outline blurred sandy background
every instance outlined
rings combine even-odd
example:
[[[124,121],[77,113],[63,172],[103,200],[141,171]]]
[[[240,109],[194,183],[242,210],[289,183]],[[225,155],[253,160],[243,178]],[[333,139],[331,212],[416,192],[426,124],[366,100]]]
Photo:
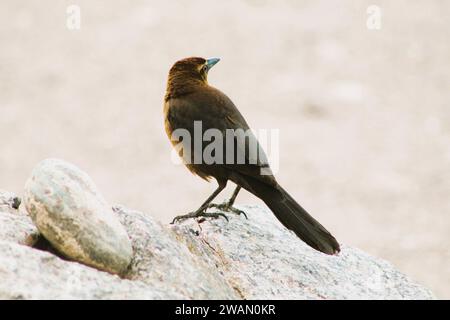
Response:
[[[431,288],[440,298],[450,298],[450,89],[450,1],[257,1],[132,1],[32,1],[2,0],[0,4],[0,188],[20,193],[34,165],[46,157],[59,157],[75,163],[91,175],[109,201],[145,211],[166,222],[174,216],[197,208],[217,185],[204,182],[170,161],[170,146],[163,129],[162,102],[168,68],[177,59],[192,55],[221,57],[222,61],[210,72],[209,81],[232,98],[253,128],[281,128],[279,182],[341,241],[387,259],[413,278]],[[66,6],[77,3],[81,8],[81,31],[71,31],[66,28]],[[366,9],[369,4],[380,5],[383,14],[379,31],[368,30]],[[244,191],[238,198],[238,203],[262,203]],[[232,194],[231,184],[220,200]]]

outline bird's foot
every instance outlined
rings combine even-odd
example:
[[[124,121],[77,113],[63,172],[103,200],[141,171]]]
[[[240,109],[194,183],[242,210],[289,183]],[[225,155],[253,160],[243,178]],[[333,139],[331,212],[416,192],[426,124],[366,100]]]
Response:
[[[215,208],[225,212],[231,212],[238,215],[244,215],[247,220],[248,218],[245,212],[232,206],[227,200],[226,202],[225,202],[221,204],[216,204],[212,203],[208,205],[208,208]]]
[[[222,213],[218,212],[210,213],[211,212],[202,211],[196,212],[192,212],[188,214],[184,215],[176,216],[171,223],[172,224],[179,221],[192,218],[212,218],[217,219],[221,217],[225,218],[228,222],[228,219],[226,215]]]

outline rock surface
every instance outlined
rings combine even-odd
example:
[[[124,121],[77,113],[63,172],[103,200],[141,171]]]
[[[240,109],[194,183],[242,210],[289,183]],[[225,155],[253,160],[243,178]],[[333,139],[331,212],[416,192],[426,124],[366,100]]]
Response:
[[[369,255],[357,249],[342,245],[342,252],[337,256],[324,255],[308,247],[293,234],[282,227],[268,210],[255,206],[242,206],[249,217],[230,215],[229,223],[222,219],[199,222],[190,220],[178,225],[165,226],[154,220],[150,215],[116,206],[113,211],[131,238],[134,255],[128,270],[121,278],[76,262],[64,260],[50,253],[19,244],[17,239],[1,235],[0,244],[0,299],[434,299],[433,294],[425,288],[413,282],[387,262]],[[19,225],[23,218],[19,215],[11,215],[9,220]],[[4,220],[0,220],[0,230],[5,226]]]
[[[31,246],[34,245],[39,237],[39,233],[29,216],[21,212],[17,208],[17,204],[20,204],[20,198],[14,194],[6,191],[0,190],[0,241],[3,240],[17,243]]]
[[[180,240],[186,243],[193,254],[204,260],[206,264],[217,267],[218,271],[237,292],[245,299],[432,299],[433,295],[430,291],[413,282],[387,262],[369,255],[357,249],[343,245],[341,253],[337,256],[324,255],[316,251],[297,238],[295,234],[285,229],[269,211],[256,206],[239,207],[247,213],[249,221],[242,216],[231,216],[229,222],[220,219],[199,224],[192,220],[173,227]]]
[[[186,299],[237,299],[238,295],[227,283],[217,271],[216,266],[211,264],[196,256],[191,254],[190,250],[183,243],[169,228],[156,221],[149,215],[136,211],[127,209],[117,205],[114,209],[131,238],[135,255],[131,264],[127,278],[140,280],[148,284],[150,288],[160,288],[165,292],[176,294]]]
[[[10,192],[2,190],[0,190],[0,212],[7,212],[16,213],[19,206],[21,202],[20,198],[14,194]]]
[[[30,246],[34,245],[38,239],[40,234],[36,227],[28,215],[17,213],[1,212],[0,210],[0,241],[7,241]]]
[[[173,299],[181,298],[181,295],[177,295],[172,292],[165,292],[157,288],[151,288],[140,281],[124,280],[115,275],[100,271],[75,262],[65,261],[52,254],[10,242],[0,241],[0,299],[160,299],[164,298]]]
[[[60,252],[71,259],[82,262],[88,265],[113,273],[121,274],[125,272],[132,258],[132,250],[131,243],[126,232],[88,175],[73,165],[58,159],[48,159],[39,163],[34,169],[25,187],[24,204],[32,219],[42,235]]]
[[[103,272],[76,262],[66,261],[52,254],[7,241],[0,240],[0,299],[188,299],[238,299],[239,297],[216,270],[215,266],[208,265],[202,260],[191,254],[187,247],[177,239],[176,235],[168,229],[145,214],[116,206],[115,211],[131,236],[135,255],[128,271],[123,278]]]

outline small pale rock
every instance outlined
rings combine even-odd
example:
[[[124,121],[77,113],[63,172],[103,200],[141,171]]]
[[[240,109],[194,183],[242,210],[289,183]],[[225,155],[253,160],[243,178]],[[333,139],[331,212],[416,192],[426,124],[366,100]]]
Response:
[[[74,165],[58,159],[47,159],[38,164],[34,169],[25,187],[24,204],[32,219],[42,235],[61,253],[71,259],[108,272],[120,274],[124,273],[131,261],[132,255],[131,243],[125,230],[89,176]]]

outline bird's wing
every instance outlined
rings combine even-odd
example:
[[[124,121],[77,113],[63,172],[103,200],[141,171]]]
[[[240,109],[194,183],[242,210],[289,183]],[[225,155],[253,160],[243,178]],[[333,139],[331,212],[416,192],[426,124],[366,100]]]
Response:
[[[251,176],[270,184],[276,183],[270,170],[268,159],[263,149],[259,143],[256,137],[250,129],[247,123],[233,102],[223,92],[211,87],[197,91],[185,97],[173,100],[170,110],[172,112],[176,112],[176,127],[181,128],[185,128],[191,132],[194,132],[194,121],[201,121],[203,132],[208,129],[217,129],[221,131],[225,140],[227,129],[242,129],[246,134],[245,139],[234,138],[234,147],[235,161],[238,156],[243,156],[245,160],[245,164],[239,164],[235,162],[231,164],[224,163],[223,165],[232,171]],[[224,149],[227,141],[223,141]],[[264,175],[260,174],[264,171]]]

